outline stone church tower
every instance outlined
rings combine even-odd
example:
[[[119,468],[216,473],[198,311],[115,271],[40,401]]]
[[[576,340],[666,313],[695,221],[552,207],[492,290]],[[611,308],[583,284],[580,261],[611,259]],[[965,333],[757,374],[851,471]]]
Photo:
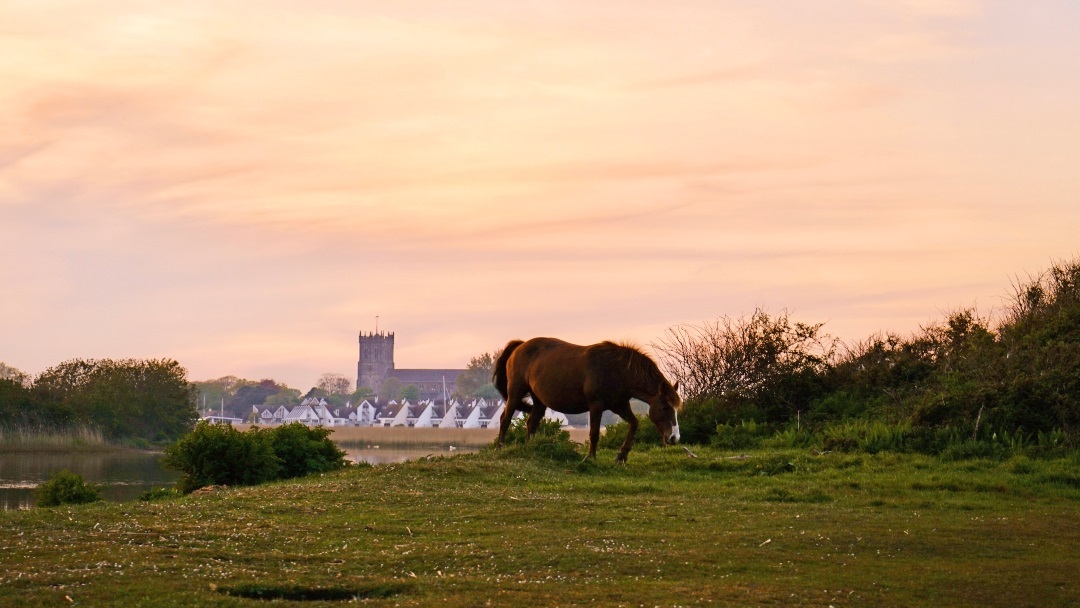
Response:
[[[384,379],[394,370],[394,336],[393,332],[387,333],[377,332],[359,335],[359,354],[357,380],[357,387],[366,386],[378,392]]]

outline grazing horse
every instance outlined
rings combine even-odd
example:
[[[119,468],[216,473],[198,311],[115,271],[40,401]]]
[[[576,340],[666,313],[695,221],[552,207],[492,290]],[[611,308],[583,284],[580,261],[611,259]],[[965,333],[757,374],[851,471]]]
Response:
[[[638,421],[630,406],[630,399],[636,398],[649,404],[649,417],[659,430],[665,445],[677,443],[680,438],[676,411],[682,404],[675,385],[670,384],[652,359],[635,347],[608,342],[585,346],[576,345],[552,338],[539,337],[527,341],[515,340],[508,343],[497,360],[492,381],[506,401],[496,445],[501,445],[515,411],[528,412],[526,427],[529,438],[535,432],[547,408],[566,414],[589,413],[590,437],[589,456],[594,458],[599,437],[601,417],[606,409],[627,420],[629,431],[615,461],[625,462],[638,427]],[[523,401],[527,394],[532,396],[532,406]]]

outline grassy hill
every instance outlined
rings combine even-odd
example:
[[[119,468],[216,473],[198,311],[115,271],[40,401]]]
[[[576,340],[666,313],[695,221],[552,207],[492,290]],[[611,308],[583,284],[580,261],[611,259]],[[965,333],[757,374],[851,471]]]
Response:
[[[695,459],[679,448],[634,450],[626,467],[613,465],[614,452],[602,451],[596,463],[559,458],[535,445],[388,466],[356,467],[338,473],[255,487],[225,489],[157,502],[117,503],[0,513],[0,605],[185,606],[259,606],[257,599],[285,598],[274,605],[333,606],[361,597],[374,606],[955,606],[1075,606],[1080,600],[1080,456],[954,461],[919,455],[816,454],[811,451],[754,451],[744,454],[699,448]]]

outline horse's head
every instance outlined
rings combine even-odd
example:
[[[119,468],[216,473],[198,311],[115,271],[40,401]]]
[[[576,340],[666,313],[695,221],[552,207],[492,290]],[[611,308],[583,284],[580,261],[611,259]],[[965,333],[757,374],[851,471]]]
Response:
[[[677,415],[677,411],[681,406],[681,399],[677,392],[678,382],[674,386],[664,382],[660,393],[654,398],[648,401],[650,406],[648,415],[651,421],[655,424],[659,431],[664,445],[670,445],[678,443],[680,436]]]

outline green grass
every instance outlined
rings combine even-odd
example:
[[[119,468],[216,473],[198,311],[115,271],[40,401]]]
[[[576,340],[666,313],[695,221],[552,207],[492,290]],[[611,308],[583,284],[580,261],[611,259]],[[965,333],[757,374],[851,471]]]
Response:
[[[1080,456],[954,461],[913,454],[816,454],[803,450],[749,452],[748,456],[702,448],[691,459],[681,448],[633,450],[628,466],[615,466],[613,451],[601,450],[596,461],[583,462],[556,450],[511,446],[497,453],[485,452],[378,467],[361,466],[315,477],[160,501],[85,505],[0,513],[0,605],[187,606],[258,606],[271,599],[275,605],[335,606],[355,597],[372,606],[1072,606],[1080,601]]]

